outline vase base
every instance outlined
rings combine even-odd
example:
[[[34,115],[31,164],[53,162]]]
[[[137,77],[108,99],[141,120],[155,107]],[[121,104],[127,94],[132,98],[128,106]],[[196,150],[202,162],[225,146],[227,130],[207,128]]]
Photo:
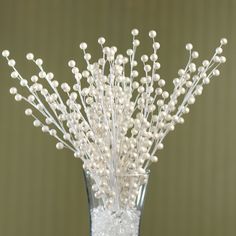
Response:
[[[94,236],[137,236],[139,235],[139,231],[140,217],[141,213],[139,210],[133,209],[122,209],[115,211],[109,210],[102,207],[98,207],[91,210],[92,230],[91,235]]]

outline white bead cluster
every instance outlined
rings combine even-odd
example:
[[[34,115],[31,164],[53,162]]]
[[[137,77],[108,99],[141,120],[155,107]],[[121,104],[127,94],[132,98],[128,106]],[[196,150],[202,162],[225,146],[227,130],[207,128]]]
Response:
[[[133,29],[131,33],[133,38],[132,47],[126,51],[126,55],[119,54],[117,48],[104,46],[106,40],[102,37],[97,40],[102,49],[102,56],[95,62],[91,62],[91,55],[86,51],[87,43],[81,43],[80,47],[83,51],[87,66],[86,70],[80,70],[73,59],[68,62],[76,82],[72,87],[66,83],[59,84],[52,72],[46,72],[43,67],[43,60],[35,57],[31,52],[26,55],[27,60],[34,62],[39,69],[39,73],[34,75],[28,80],[24,79],[15,67],[16,63],[14,59],[10,59],[10,54],[7,49],[2,52],[12,70],[11,77],[19,81],[21,86],[30,92],[27,96],[21,95],[15,87],[10,88],[10,93],[15,96],[16,101],[24,100],[36,109],[36,113],[30,108],[25,109],[25,114],[34,118],[33,125],[41,128],[43,132],[55,137],[58,141],[56,145],[57,149],[67,148],[73,151],[75,157],[80,158],[83,162],[83,168],[91,173],[95,181],[94,189],[96,197],[106,199],[110,206],[116,201],[133,206],[139,188],[146,180],[145,178],[140,181],[122,181],[116,176],[131,175],[141,175],[145,174],[151,162],[158,162],[157,151],[163,149],[163,140],[168,133],[174,130],[176,124],[184,123],[183,114],[189,113],[189,105],[193,104],[197,96],[202,94],[204,86],[209,83],[215,77],[220,75],[218,68],[220,64],[225,63],[226,59],[222,54],[222,46],[228,43],[226,39],[221,39],[219,46],[210,60],[204,60],[199,67],[193,62],[199,55],[197,51],[193,51],[193,44],[187,43],[186,49],[190,55],[186,66],[178,71],[178,75],[173,81],[174,87],[171,94],[165,90],[165,80],[161,78],[158,72],[161,66],[158,60],[157,52],[161,46],[156,40],[157,33],[153,30],[149,32],[153,50],[151,55],[142,55],[141,60],[143,72],[138,71],[138,63],[135,58],[136,50],[140,43],[136,36],[140,33],[137,29]],[[60,88],[66,96],[60,96]]]

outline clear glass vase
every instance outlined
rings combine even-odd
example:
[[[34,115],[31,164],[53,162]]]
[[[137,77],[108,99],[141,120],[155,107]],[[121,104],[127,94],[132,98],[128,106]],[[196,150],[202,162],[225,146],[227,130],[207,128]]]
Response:
[[[90,217],[90,236],[140,236],[140,228],[141,218],[145,195],[149,176],[149,172],[143,174],[129,175],[111,175],[104,184],[104,177],[95,176],[88,172],[84,171],[85,182],[87,191]]]

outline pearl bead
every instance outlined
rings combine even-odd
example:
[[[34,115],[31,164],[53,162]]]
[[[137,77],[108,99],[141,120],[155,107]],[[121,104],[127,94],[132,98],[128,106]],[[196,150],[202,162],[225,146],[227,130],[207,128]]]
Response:
[[[154,69],[156,70],[160,69],[161,66],[159,62],[155,62],[153,66]]]
[[[42,111],[44,107],[42,104],[37,104],[37,106],[36,106],[39,111]]]
[[[155,61],[159,58],[158,57],[156,54],[152,54],[150,57],[151,62],[152,61]]]
[[[193,63],[192,63],[189,65],[189,69],[191,73],[195,72],[196,70],[196,65]]]
[[[98,43],[101,45],[103,45],[105,42],[105,38],[101,37],[98,39]]]
[[[87,44],[84,42],[83,41],[80,45],[80,49],[85,50],[87,48]]]
[[[128,49],[126,52],[127,55],[130,56],[133,54],[133,50],[132,49]]]
[[[39,127],[41,124],[42,123],[38,120],[34,120],[33,124],[35,127]]]
[[[26,117],[27,116],[31,116],[32,114],[32,109],[26,109],[25,112]]]
[[[152,156],[151,159],[152,162],[158,162],[158,157],[156,156]]]
[[[204,67],[208,67],[210,63],[209,62],[208,60],[204,60],[202,64]]]
[[[162,79],[158,81],[158,85],[161,87],[165,86],[165,80]]]
[[[151,66],[149,65],[145,65],[144,67],[144,71],[147,72],[151,71]]]
[[[140,93],[143,93],[144,91],[144,87],[142,86],[141,85],[138,89],[139,94]]]
[[[183,94],[187,93],[186,92],[186,89],[182,87],[180,90],[180,95]]]
[[[226,61],[226,57],[222,56],[220,58],[220,63],[225,63]]]
[[[145,174],[146,173],[145,169],[141,168],[138,169],[138,170],[140,174]]]
[[[67,83],[63,83],[62,82],[61,87],[64,92],[69,92],[70,90],[70,88],[68,84]]]
[[[137,89],[139,87],[139,83],[135,81],[134,83],[133,81],[133,89]]]
[[[84,56],[84,58],[87,62],[88,61],[91,59],[91,55],[88,53],[87,52]]]
[[[87,78],[89,76],[89,72],[87,71],[83,71],[82,74],[83,77]]]
[[[203,80],[204,85],[205,84],[209,84],[210,83],[210,79],[207,77],[206,76]]]
[[[222,38],[220,41],[220,42],[222,45],[226,45],[228,41],[227,40],[226,38]]]
[[[178,75],[181,76],[183,76],[185,74],[185,70],[181,69],[178,71]]]
[[[103,49],[103,53],[106,54],[106,55],[110,53],[110,48],[108,47],[104,47]]]
[[[188,104],[194,104],[195,103],[195,99],[194,96],[191,96],[188,101]]]
[[[196,89],[195,94],[195,95],[199,95],[198,96],[202,94],[202,90],[200,89]]]
[[[213,60],[215,63],[219,63],[220,61],[220,57],[219,56],[215,56],[213,59]]]
[[[8,61],[8,65],[12,67],[14,67],[16,63],[14,59],[12,59]]]
[[[218,69],[214,69],[213,72],[212,72],[214,76],[219,76],[220,75],[220,71]]]
[[[172,123],[171,126],[170,124],[168,128],[171,132],[172,131],[176,128],[175,127]]]
[[[191,82],[193,81],[187,81],[186,83],[186,87],[189,88],[191,87],[193,83]]]
[[[26,55],[26,59],[29,60],[33,60],[34,58],[34,57],[33,53],[27,53]]]
[[[192,50],[193,46],[191,43],[187,43],[189,44],[186,44],[186,50],[190,50],[188,51]]]
[[[160,75],[158,74],[154,74],[153,77],[153,81],[158,81],[160,79]]]
[[[75,152],[74,155],[75,158],[79,158],[80,157],[80,153],[79,152]],[[93,190],[96,190],[94,188],[93,186]]]
[[[157,95],[161,95],[163,91],[162,90],[161,88],[157,88],[155,91]]]
[[[52,119],[49,117],[48,116],[45,120],[46,124],[49,125],[53,123]]]
[[[199,53],[197,51],[193,51],[195,52],[192,52],[192,57],[195,59],[199,57]]]
[[[164,148],[164,145],[162,143],[158,143],[157,145],[157,149],[160,150]]]
[[[43,127],[42,125],[42,132],[47,133],[45,132],[49,132],[49,127],[44,125]]]
[[[57,132],[55,129],[51,129],[49,132],[50,135],[52,136],[56,136]]]
[[[141,61],[145,63],[146,62],[148,61],[148,56],[147,55],[143,55],[142,57],[141,55]]]
[[[16,94],[15,97],[16,102],[17,101],[21,101],[22,100],[22,96],[20,94]]]
[[[159,106],[163,106],[164,105],[164,101],[162,99],[158,99],[160,100],[157,100],[157,105]]]
[[[148,83],[147,82],[147,78],[146,77],[142,77],[140,81],[142,84]]]
[[[162,94],[162,96],[165,100],[166,99],[169,97],[169,93],[166,91],[165,90]]]
[[[2,53],[3,58],[4,57],[8,57],[10,54],[11,53],[7,50],[3,50]]]
[[[53,80],[55,81],[52,81],[52,85],[55,89],[56,88],[59,86],[59,82],[57,80]]]
[[[28,98],[29,103],[30,102],[34,102],[35,98],[34,95],[29,95]]]
[[[133,41],[133,46],[136,47],[140,45],[140,41],[136,39]]]
[[[149,37],[151,38],[155,38],[156,36],[156,31],[153,30],[149,32]]]
[[[127,59],[129,58],[125,57],[123,59],[123,64],[127,64],[129,60]]]
[[[70,60],[68,63],[68,66],[72,68],[75,67],[76,64],[74,60]]]
[[[154,50],[158,50],[160,47],[160,43],[158,42],[154,42],[153,44],[153,48]]]
[[[17,89],[15,87],[11,87],[13,88],[10,88],[9,92],[11,92],[9,93],[13,95],[17,94]]]
[[[199,80],[199,76],[198,75],[194,75],[192,79],[194,82],[198,80]]]
[[[56,148],[59,150],[63,149],[64,147],[63,143],[59,142],[56,144]]]
[[[77,99],[77,93],[74,92],[70,94],[70,99],[74,101]]]
[[[23,87],[27,86],[28,82],[27,80],[23,79],[20,81],[20,85]]]
[[[48,74],[47,72],[46,79],[51,80],[54,78],[54,74],[51,72],[49,72]]]
[[[36,83],[38,80],[38,76],[34,75],[31,77],[31,81],[34,83]]]
[[[14,71],[11,73],[11,78],[15,78],[13,79],[18,78],[19,75],[18,72]]]
[[[185,114],[189,113],[190,109],[187,107],[184,108],[184,112]]]
[[[137,36],[139,33],[140,32],[136,29],[133,29],[131,32],[131,33],[133,36]]]
[[[152,79],[150,76],[147,76],[146,78],[146,82],[149,83],[151,83]],[[153,88],[152,87],[148,87],[147,90],[151,91],[149,92],[152,93],[153,92]]]
[[[179,123],[182,124],[184,123],[184,118],[180,117],[179,119]]]
[[[223,50],[221,47],[217,47],[219,48],[216,48],[215,52],[218,54],[220,54],[224,51]]]
[[[39,74],[40,79],[41,78],[45,78],[46,77],[46,73],[44,71],[40,71]]]
[[[134,70],[133,72],[132,70],[132,77],[138,77],[138,72]]]
[[[37,59],[36,59],[35,63],[37,64],[35,65],[41,66],[43,64],[43,60],[39,58]]]

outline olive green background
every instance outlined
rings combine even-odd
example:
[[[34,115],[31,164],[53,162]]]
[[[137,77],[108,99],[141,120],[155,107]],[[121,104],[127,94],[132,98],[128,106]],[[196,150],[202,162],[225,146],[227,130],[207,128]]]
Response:
[[[33,66],[25,60],[25,54],[30,51],[44,59],[47,70],[53,71],[59,81],[74,81],[66,62],[72,58],[77,58],[79,64],[84,65],[79,45],[80,41],[87,41],[90,52],[97,58],[99,51],[96,39],[102,35],[107,39],[108,45],[116,45],[122,53],[131,45],[130,29],[137,27],[141,33],[139,37],[141,41],[140,51],[149,52],[151,48],[151,42],[147,35],[150,29],[157,29],[160,44],[161,75],[170,85],[177,72],[185,63],[187,59],[185,45],[189,40],[201,54],[199,62],[211,55],[221,37],[227,37],[229,41],[225,51],[228,61],[221,69],[221,76],[211,83],[193,106],[185,124],[176,128],[174,132],[167,137],[164,150],[159,153],[160,163],[153,165],[142,222],[142,236],[236,236],[236,126],[235,122],[236,108],[236,75],[233,71],[236,67],[236,0],[109,0],[37,0],[0,0],[0,49],[10,49],[20,71],[28,78],[35,70]],[[24,104],[16,104],[8,93],[9,87],[15,84],[9,77],[10,70],[2,58],[0,64],[0,236],[88,236],[88,212],[80,160],[74,159],[70,151],[56,151],[55,141],[32,126],[32,120],[24,115]]]

